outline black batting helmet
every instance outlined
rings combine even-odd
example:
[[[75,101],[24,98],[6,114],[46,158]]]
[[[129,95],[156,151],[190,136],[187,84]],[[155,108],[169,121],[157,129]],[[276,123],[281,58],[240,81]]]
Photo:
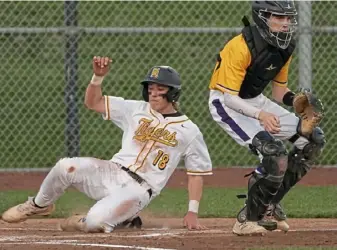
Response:
[[[179,98],[181,90],[181,80],[179,75],[177,71],[171,67],[169,66],[153,66],[148,72],[144,79],[141,83],[143,86],[143,90],[142,94],[145,101],[149,101],[148,88],[148,84],[151,83],[156,83],[167,86],[170,88],[165,96],[169,102],[177,102]]]
[[[287,48],[296,30],[297,22],[296,18],[297,14],[296,8],[294,2],[290,0],[286,1],[285,0],[281,1],[252,1],[252,16],[255,23],[261,36],[270,44],[276,47],[283,49]],[[286,16],[290,18],[290,22],[288,25],[288,31],[283,31],[275,32],[271,31],[268,20],[272,15],[279,16]]]

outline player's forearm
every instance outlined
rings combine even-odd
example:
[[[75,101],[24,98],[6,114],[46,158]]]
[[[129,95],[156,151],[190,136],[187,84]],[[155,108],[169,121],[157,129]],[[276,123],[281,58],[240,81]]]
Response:
[[[94,109],[97,104],[101,102],[104,98],[102,94],[101,84],[103,80],[103,78],[95,78],[95,75],[92,80],[88,86],[87,87],[85,95],[85,105],[90,109]]]
[[[274,84],[272,88],[272,93],[273,99],[279,103],[283,103],[283,98],[286,93],[290,91],[287,87],[282,87]]]
[[[293,101],[295,94],[288,88],[283,87],[275,85],[273,85],[272,92],[273,99],[279,103],[282,103],[288,106],[292,106],[293,105]]]
[[[193,212],[198,213],[199,203],[201,199],[202,195],[203,187],[203,177],[201,176],[193,175],[189,175],[188,178],[188,182],[189,202],[189,211]]]
[[[253,106],[249,103],[247,102],[243,99],[236,95],[233,95],[228,93],[224,93],[224,103],[227,107],[236,111],[243,114],[243,115],[257,119],[258,119],[261,109],[259,109]]]

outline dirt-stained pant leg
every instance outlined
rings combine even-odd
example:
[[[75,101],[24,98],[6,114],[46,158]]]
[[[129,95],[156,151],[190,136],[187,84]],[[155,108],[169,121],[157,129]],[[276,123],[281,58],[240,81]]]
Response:
[[[120,223],[134,216],[144,208],[148,205],[150,198],[149,194],[145,188],[139,186],[137,182],[138,187],[135,185],[130,183],[127,187],[117,187],[111,195],[107,196],[100,200],[91,208],[86,217],[86,223],[87,231],[94,231],[99,227],[104,227],[105,233],[110,229],[111,232],[115,226]]]
[[[65,158],[58,161],[45,178],[35,199],[36,204],[40,206],[46,206],[55,202],[64,192],[68,187],[72,186],[84,193],[89,197],[96,200],[101,199],[109,194],[109,193],[103,182],[110,180],[115,185],[113,179],[117,168],[113,167],[111,162],[87,157],[78,157],[74,158]]]
[[[102,226],[102,224],[113,226],[133,216],[149,203],[149,195],[147,191],[148,187],[139,184],[124,171],[120,169],[117,165],[110,161],[87,157],[79,157],[77,158],[65,158],[60,160],[52,169],[44,180],[35,199],[35,203],[39,206],[47,206],[55,202],[64,192],[68,187],[72,186],[89,197],[98,201],[90,210],[86,219],[86,223],[89,231],[94,231],[94,229]]]

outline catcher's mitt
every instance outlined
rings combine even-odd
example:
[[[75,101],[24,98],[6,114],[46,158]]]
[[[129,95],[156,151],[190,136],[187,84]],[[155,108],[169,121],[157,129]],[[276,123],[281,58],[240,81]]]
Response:
[[[296,114],[300,117],[300,123],[298,129],[299,134],[306,136],[310,136],[314,128],[317,127],[323,118],[324,114],[324,109],[321,100],[316,97],[308,90],[302,90],[297,94],[295,95],[293,103],[294,110]]]

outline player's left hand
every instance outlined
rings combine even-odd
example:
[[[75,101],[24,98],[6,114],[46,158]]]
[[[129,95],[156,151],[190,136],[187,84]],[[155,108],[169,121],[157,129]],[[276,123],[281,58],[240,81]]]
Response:
[[[319,125],[324,116],[324,108],[321,100],[312,94],[311,90],[303,89],[299,93],[295,95],[293,103],[295,113],[300,117],[301,121],[298,128],[298,133],[305,136],[310,136],[314,128]]]
[[[200,224],[199,225],[197,213],[192,212],[188,211],[184,218],[183,223],[184,223],[184,227],[187,227],[188,230],[203,230],[207,229],[206,227]]]

